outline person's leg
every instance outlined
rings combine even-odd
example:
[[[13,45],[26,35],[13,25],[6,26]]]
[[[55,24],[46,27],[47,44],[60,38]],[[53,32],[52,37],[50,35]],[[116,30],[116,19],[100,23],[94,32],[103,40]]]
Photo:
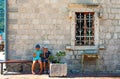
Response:
[[[48,71],[50,68],[50,61],[48,59]]]
[[[49,74],[50,69],[49,71],[50,67],[50,61],[48,59],[47,66],[47,71]]]
[[[35,74],[34,69],[36,62],[37,61],[33,61],[32,68],[32,74]]]
[[[41,58],[42,66],[42,73],[44,69],[44,60],[45,59]]]
[[[43,62],[44,66],[44,71],[46,71],[46,62],[45,61]]]
[[[43,69],[42,66],[42,61],[40,60],[38,60],[38,62],[40,65],[40,74],[41,74]]]

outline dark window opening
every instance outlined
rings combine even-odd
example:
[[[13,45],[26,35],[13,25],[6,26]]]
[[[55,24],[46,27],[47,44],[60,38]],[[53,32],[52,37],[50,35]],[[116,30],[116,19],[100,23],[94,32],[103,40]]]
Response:
[[[80,46],[90,46],[94,45],[94,37],[95,39],[94,34],[94,13],[92,12],[76,12],[75,15],[76,15],[75,19],[76,23],[75,34],[75,45]]]

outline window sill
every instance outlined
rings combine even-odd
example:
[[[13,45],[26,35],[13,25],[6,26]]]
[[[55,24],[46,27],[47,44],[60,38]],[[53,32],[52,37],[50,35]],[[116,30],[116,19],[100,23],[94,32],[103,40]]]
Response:
[[[97,51],[98,47],[99,46],[66,46],[66,50],[95,50],[96,49]]]

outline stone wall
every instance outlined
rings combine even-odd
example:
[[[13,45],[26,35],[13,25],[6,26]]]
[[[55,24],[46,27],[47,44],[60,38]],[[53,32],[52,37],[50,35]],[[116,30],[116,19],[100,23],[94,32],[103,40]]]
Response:
[[[53,0],[55,1],[49,0],[22,0],[24,1],[18,0],[14,0],[10,1],[10,0],[8,2],[9,7],[8,8],[9,11],[8,16],[9,16],[8,23],[9,21],[8,32],[9,52],[8,59],[27,59],[25,58],[31,59],[32,57],[32,55],[35,44],[39,43],[40,45],[48,44],[49,49],[55,52],[60,49],[64,49],[66,44],[70,44],[70,40],[69,42],[70,36],[70,29],[67,10],[66,8],[67,6],[67,1],[63,1],[58,2],[58,0]],[[64,4],[62,3],[64,2]],[[16,11],[13,11],[14,10]]]
[[[71,23],[69,16],[69,10],[68,5],[72,3],[81,3],[80,1],[76,0],[8,0],[8,59],[28,59],[32,60],[32,55],[34,47],[37,43],[41,44],[41,48],[44,44],[48,44],[49,49],[54,55],[58,50],[65,50],[66,45],[71,45],[71,32],[72,34],[71,25],[70,27]],[[97,46],[102,45],[106,48],[103,50],[99,50],[100,56],[100,64],[99,69],[102,71],[111,71],[116,70],[116,66],[120,64],[120,60],[119,56],[120,56],[119,52],[120,44],[120,1],[118,0],[98,0],[100,4],[99,3],[101,10],[101,18],[99,18],[99,42]],[[82,50],[78,50],[74,51],[66,51],[67,53],[65,60],[67,60],[69,70],[70,69],[80,69],[81,65],[80,58],[81,60],[81,54],[78,53]],[[94,0],[92,0],[93,2],[94,4]],[[86,0],[85,0],[85,2],[86,4]]]
[[[108,1],[102,4],[103,10],[103,18],[100,19],[100,33],[99,31],[100,37],[100,41],[102,41],[105,46],[105,50],[104,51],[100,51],[101,56],[102,56],[104,61],[104,65],[107,71],[111,71],[116,70],[116,67],[119,63],[120,65],[119,59],[120,61],[119,57],[120,53],[119,55],[120,41],[119,36],[120,28],[119,30],[120,24],[119,25],[120,16],[119,18],[120,12],[119,14],[120,9],[118,8],[120,8],[119,3],[120,5],[120,1],[118,0],[106,0]]]

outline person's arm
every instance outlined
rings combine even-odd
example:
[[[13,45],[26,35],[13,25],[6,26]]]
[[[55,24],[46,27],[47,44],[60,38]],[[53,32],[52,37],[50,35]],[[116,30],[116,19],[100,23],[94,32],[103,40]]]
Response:
[[[47,60],[49,60],[49,56],[52,54],[50,53],[52,52],[48,51],[48,56]]]
[[[36,57],[36,53],[34,51],[33,56],[34,57]]]
[[[44,56],[44,58],[46,58],[45,53],[46,52],[43,52]]]
[[[43,51],[41,49],[40,57],[41,57],[45,56],[43,55]]]
[[[36,52],[35,54],[36,51],[34,49],[33,53],[33,57],[36,57]]]

